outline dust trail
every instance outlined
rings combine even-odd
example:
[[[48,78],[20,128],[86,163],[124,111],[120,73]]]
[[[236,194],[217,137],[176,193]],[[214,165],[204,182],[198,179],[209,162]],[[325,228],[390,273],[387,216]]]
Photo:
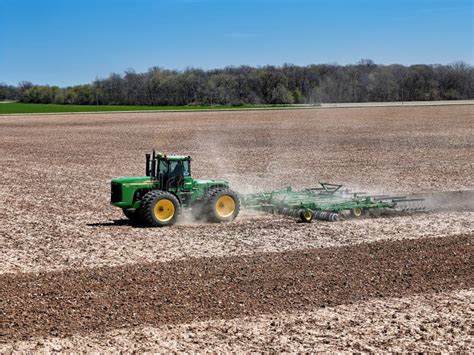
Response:
[[[410,195],[410,197],[417,198],[425,198],[424,204],[427,209],[434,211],[465,211],[470,212],[474,211],[474,190],[460,190],[456,191],[447,191],[441,192],[423,193]]]

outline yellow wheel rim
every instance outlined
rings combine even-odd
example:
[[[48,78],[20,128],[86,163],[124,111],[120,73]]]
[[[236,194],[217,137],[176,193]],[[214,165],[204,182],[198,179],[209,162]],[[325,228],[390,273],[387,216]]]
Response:
[[[360,217],[362,214],[362,209],[360,208],[354,208],[353,211],[353,215],[357,217]]]
[[[312,213],[309,211],[305,211],[303,215],[306,221],[307,221],[311,220],[312,216]]]
[[[161,199],[155,204],[154,209],[154,214],[156,219],[161,222],[166,222],[172,219],[175,213],[175,209],[174,205],[171,200],[165,199]]]
[[[219,197],[216,203],[215,209],[219,217],[224,218],[230,217],[234,212],[235,210],[235,203],[234,199],[230,196],[226,195]]]

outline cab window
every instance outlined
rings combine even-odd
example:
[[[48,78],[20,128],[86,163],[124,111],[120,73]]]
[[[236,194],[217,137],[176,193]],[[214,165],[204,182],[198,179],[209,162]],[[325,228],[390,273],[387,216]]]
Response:
[[[190,176],[189,165],[189,161],[171,161],[169,164],[169,168],[170,176],[179,177],[186,177]]]
[[[183,162],[183,176],[185,177],[189,177],[190,175],[190,165],[188,160],[184,161]]]
[[[167,161],[163,160],[159,160],[159,174],[163,174],[164,175],[168,173],[169,171],[169,165]]]

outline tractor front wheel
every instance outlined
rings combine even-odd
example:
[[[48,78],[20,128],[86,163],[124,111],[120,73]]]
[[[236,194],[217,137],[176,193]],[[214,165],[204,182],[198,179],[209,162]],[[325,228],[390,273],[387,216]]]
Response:
[[[137,210],[135,209],[124,209],[126,208],[122,209],[122,210],[124,214],[131,222],[136,223],[137,223],[141,221],[140,216]]]
[[[142,199],[140,209],[142,219],[145,223],[147,225],[154,227],[170,226],[176,222],[181,210],[181,206],[177,197],[170,193],[165,191],[154,190],[147,193]]]
[[[209,222],[213,222],[217,223],[222,222],[229,222],[234,220],[237,216],[240,210],[240,199],[237,193],[229,189],[221,189],[219,190],[214,190],[210,191],[205,203],[207,208],[207,217]]]

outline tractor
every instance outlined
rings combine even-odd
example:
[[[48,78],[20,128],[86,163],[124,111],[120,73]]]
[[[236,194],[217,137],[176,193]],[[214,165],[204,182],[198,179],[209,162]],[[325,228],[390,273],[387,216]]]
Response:
[[[152,154],[146,154],[146,176],[114,178],[111,182],[111,204],[122,209],[125,216],[133,222],[147,226],[156,227],[169,226],[175,224],[182,211],[190,211],[195,219],[210,222],[230,222],[236,218],[240,210],[240,199],[238,194],[230,189],[227,181],[195,179],[191,176],[191,156],[158,154],[153,150]]]

